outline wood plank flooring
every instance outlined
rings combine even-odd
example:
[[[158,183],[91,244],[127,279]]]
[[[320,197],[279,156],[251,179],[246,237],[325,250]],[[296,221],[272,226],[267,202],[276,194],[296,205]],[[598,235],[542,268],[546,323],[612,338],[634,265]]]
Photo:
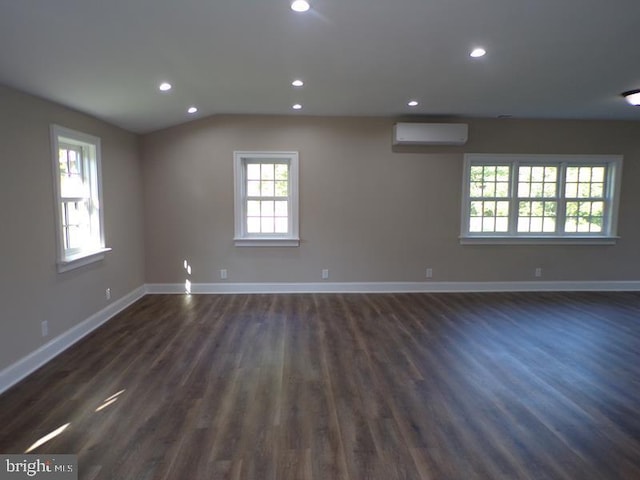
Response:
[[[39,439],[67,423],[62,433],[35,449],[35,453],[77,453],[81,480],[119,479],[392,480],[551,479],[555,480],[640,480],[640,293],[504,293],[500,294],[351,294],[147,296],[0,397],[0,453],[23,453]]]

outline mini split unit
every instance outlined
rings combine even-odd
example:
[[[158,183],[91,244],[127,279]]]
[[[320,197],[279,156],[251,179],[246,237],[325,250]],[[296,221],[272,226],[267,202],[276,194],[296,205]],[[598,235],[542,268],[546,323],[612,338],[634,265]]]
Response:
[[[468,124],[439,123],[395,123],[393,131],[393,145],[462,145],[466,143],[468,138]]]

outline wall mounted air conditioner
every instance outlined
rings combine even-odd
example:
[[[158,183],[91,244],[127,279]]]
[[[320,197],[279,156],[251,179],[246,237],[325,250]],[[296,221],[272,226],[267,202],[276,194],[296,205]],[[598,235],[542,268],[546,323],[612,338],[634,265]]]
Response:
[[[439,123],[395,123],[393,130],[393,145],[462,145],[466,143],[468,138],[468,124]]]

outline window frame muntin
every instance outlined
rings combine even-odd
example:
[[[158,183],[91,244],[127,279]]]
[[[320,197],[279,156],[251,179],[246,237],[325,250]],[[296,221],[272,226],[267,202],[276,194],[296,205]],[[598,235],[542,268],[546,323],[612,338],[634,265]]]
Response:
[[[299,234],[299,155],[297,151],[234,151],[234,246],[299,246],[300,241]],[[286,198],[288,203],[288,234],[276,233],[247,233],[247,202],[248,196],[246,191],[247,179],[247,170],[246,165],[250,163],[288,163],[288,189],[289,193]],[[277,197],[283,199],[286,197]]]
[[[487,154],[469,153],[464,155],[460,240],[462,244],[485,243],[552,244],[556,243],[567,244],[613,244],[619,238],[617,234],[620,194],[623,159],[623,155],[604,155],[590,154],[586,155],[566,154]],[[556,229],[561,231],[552,233],[536,232],[517,232],[517,210],[512,210],[518,207],[517,186],[517,170],[520,165],[526,166],[547,165],[557,165],[561,168],[558,177],[558,212]],[[470,232],[470,177],[471,167],[479,165],[510,166],[510,213],[508,233],[500,232]],[[606,164],[604,207],[603,231],[600,235],[589,232],[580,232],[568,233],[564,232],[566,207],[565,188],[566,170],[568,166],[602,166]]]
[[[104,259],[104,253],[111,250],[105,246],[104,212],[102,190],[101,145],[101,138],[92,135],[55,124],[50,124],[50,139],[53,168],[54,198],[54,212],[56,236],[56,263],[58,272],[62,273]],[[73,202],[76,197],[62,197],[61,192],[61,173],[59,161],[59,152],[61,145],[76,146],[80,147],[82,154],[83,180],[86,176],[89,180],[89,194],[88,198],[90,213],[90,227],[92,231],[97,225],[96,242],[87,248],[64,249],[64,230],[62,209],[63,203]],[[77,200],[87,200],[84,196]]]

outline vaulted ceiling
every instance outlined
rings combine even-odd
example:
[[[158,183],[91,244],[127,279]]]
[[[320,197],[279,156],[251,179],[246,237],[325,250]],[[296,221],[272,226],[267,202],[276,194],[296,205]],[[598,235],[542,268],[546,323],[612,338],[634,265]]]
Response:
[[[0,0],[0,83],[67,105],[135,132],[146,132],[214,114],[366,115],[404,116],[413,115],[492,117],[507,115],[522,118],[640,119],[640,108],[627,105],[619,94],[640,87],[640,0],[310,0],[311,8],[306,14],[292,11],[287,0]],[[468,55],[476,46],[486,49],[486,55],[475,59]],[[158,91],[160,82],[170,82],[174,88],[167,92]],[[304,87],[291,87],[293,79],[303,79]],[[190,105],[200,109],[194,115],[186,112]],[[409,100],[420,102],[409,108]],[[291,109],[298,102],[300,110]]]

